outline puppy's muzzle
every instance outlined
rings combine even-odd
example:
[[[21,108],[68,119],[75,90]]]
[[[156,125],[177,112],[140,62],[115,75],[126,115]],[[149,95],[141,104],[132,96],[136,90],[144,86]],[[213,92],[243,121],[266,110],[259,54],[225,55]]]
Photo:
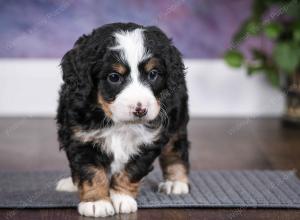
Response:
[[[133,115],[139,118],[141,118],[147,115],[147,109],[145,107],[144,108],[140,102],[138,102],[136,107],[133,113]]]

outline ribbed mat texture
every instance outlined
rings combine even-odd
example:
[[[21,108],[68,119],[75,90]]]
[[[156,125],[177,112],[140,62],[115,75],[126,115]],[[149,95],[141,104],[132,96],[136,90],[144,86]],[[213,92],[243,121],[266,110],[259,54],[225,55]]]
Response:
[[[293,171],[255,171],[192,171],[190,174],[190,193],[186,195],[167,195],[157,192],[157,185],[161,180],[161,176],[160,172],[152,172],[143,182],[141,190],[138,199],[138,206],[141,208],[159,208],[172,207],[176,208],[185,207],[208,207],[229,208],[233,207],[240,208],[300,208],[300,182]],[[55,187],[56,183],[60,178],[67,177],[69,173],[53,172],[36,172],[28,173],[0,172],[0,208],[51,208],[74,207],[78,204],[78,198],[76,193],[60,192],[55,192]]]

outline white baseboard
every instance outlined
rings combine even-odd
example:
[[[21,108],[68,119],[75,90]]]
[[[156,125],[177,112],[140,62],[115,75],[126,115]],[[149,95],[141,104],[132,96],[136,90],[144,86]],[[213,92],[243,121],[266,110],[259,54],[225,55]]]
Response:
[[[234,117],[247,117],[278,116],[282,114],[284,110],[284,106],[285,98],[280,90],[274,88],[268,83],[263,75],[258,75],[251,77],[247,76],[245,69],[234,69],[229,67],[221,60],[187,60],[186,65],[188,68],[187,81],[190,94],[190,111],[193,116]]]
[[[198,117],[246,117],[277,116],[282,114],[284,105],[284,97],[280,91],[271,87],[262,76],[247,77],[244,70],[237,70],[229,68],[222,60],[193,60],[187,59],[185,63],[187,67],[187,81],[190,98],[190,110],[191,116]],[[58,90],[61,83],[61,72],[59,66],[59,59],[0,59],[0,116],[23,116],[27,117],[42,116],[54,116],[56,111],[58,95]]]

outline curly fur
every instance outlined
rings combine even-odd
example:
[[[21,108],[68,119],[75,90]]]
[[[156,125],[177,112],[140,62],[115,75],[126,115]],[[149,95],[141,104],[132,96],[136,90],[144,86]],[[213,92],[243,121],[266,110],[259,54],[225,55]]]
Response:
[[[97,102],[99,91],[107,103],[114,101],[115,97],[125,88],[127,84],[113,89],[103,84],[99,83],[106,68],[112,61],[110,49],[116,45],[115,33],[122,31],[131,31],[138,28],[143,29],[145,50],[154,57],[158,58],[163,72],[163,76],[159,85],[151,85],[151,90],[161,106],[161,113],[153,120],[139,124],[146,132],[160,128],[156,138],[151,142],[136,141],[139,151],[128,158],[122,169],[128,173],[131,182],[138,182],[151,171],[153,162],[160,154],[172,136],[177,136],[173,151],[177,153],[182,163],[188,169],[188,155],[187,124],[189,119],[188,114],[188,98],[185,80],[185,70],[180,53],[169,38],[158,28],[153,26],[147,27],[131,23],[112,23],[93,30],[89,35],[84,35],[77,40],[73,48],[64,55],[61,64],[64,82],[60,91],[59,105],[57,113],[58,137],[61,149],[65,150],[69,161],[73,179],[77,181],[79,186],[85,181],[91,181],[93,173],[87,171],[89,166],[100,167],[110,172],[115,157],[103,148],[106,142],[100,141],[104,138],[102,132],[115,126],[116,122],[106,115],[104,108]],[[85,136],[84,140],[80,139],[80,133],[75,134],[78,130],[82,132],[87,131],[94,131],[93,136]]]

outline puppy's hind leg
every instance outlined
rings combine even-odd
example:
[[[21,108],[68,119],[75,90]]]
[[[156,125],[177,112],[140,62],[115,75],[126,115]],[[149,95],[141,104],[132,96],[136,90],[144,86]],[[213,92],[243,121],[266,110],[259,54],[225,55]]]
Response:
[[[163,192],[167,194],[185,194],[189,192],[188,177],[189,166],[188,153],[189,144],[187,138],[186,134],[183,135],[177,134],[172,137],[164,148],[160,156],[159,160],[161,168],[163,173],[164,181],[159,184],[159,192]]]
[[[63,178],[58,181],[56,185],[56,191],[75,192],[79,190],[78,189],[77,185],[74,184],[72,178],[70,177],[66,177],[68,178]]]

